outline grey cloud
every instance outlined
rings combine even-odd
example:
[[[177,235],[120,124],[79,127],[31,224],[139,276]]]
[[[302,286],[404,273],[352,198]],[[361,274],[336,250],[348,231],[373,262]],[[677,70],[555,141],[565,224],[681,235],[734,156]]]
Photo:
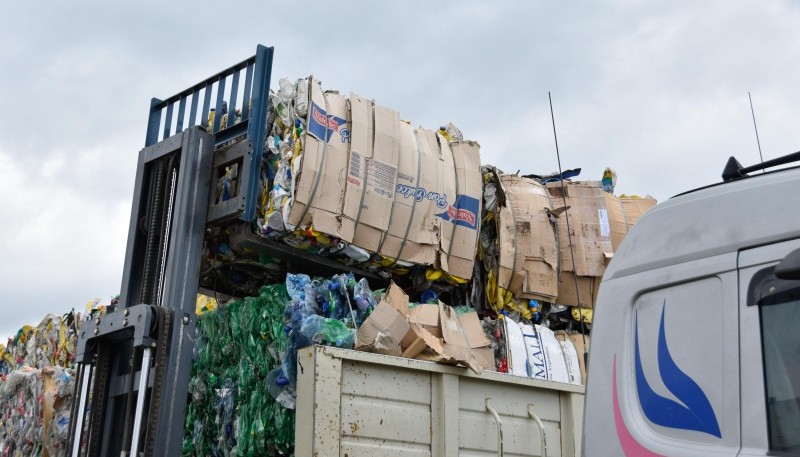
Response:
[[[618,192],[653,195],[662,200],[687,189],[717,181],[729,154],[753,164],[758,157],[746,93],[752,91],[765,159],[799,149],[800,87],[798,5],[787,1],[645,2],[631,1],[562,3],[509,1],[379,2],[241,2],[152,2],[113,5],[95,1],[60,3],[20,2],[6,7],[0,21],[0,79],[5,107],[0,113],[0,176],[12,172],[16,199],[4,198],[0,204],[0,282],[10,314],[0,328],[8,335],[24,323],[34,323],[48,312],[63,312],[98,296],[107,301],[119,288],[137,152],[142,148],[150,97],[167,97],[252,54],[257,43],[275,46],[273,87],[280,76],[299,77],[314,73],[326,87],[373,98],[416,124],[432,127],[451,121],[482,145],[482,160],[508,171],[547,173],[557,169],[547,93],[552,92],[563,168],[583,167],[583,178],[597,179],[605,166],[615,168],[619,176]]]

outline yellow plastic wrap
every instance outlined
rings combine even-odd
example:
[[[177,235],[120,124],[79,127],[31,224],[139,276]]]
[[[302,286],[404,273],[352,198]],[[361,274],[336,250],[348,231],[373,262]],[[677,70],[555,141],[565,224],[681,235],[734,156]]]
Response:
[[[583,322],[591,324],[592,323],[593,311],[592,309],[576,307],[573,307],[571,311],[572,315],[575,320],[579,322],[583,321]]]
[[[213,297],[201,294],[198,293],[196,303],[196,314],[200,315],[204,313],[216,310],[218,306],[218,301]]]

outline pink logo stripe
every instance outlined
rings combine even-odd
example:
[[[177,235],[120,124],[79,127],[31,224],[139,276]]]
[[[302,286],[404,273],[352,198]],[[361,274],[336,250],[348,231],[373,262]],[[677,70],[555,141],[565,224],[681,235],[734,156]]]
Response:
[[[626,457],[664,457],[663,455],[654,453],[645,448],[634,439],[627,428],[622,417],[618,399],[617,386],[616,353],[613,362],[613,401],[615,426],[619,442]]]

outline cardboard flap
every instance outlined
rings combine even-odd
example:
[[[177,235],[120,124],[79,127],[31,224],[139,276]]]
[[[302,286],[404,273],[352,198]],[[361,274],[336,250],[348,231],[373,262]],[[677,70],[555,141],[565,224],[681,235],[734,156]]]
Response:
[[[491,371],[495,371],[496,366],[495,361],[494,350],[490,347],[484,347],[473,350],[473,354],[479,365],[484,368]]]
[[[410,324],[410,330],[401,343],[402,351],[402,357],[411,358],[417,358],[417,356],[429,347],[429,341],[423,337],[423,331],[430,335],[423,327],[417,324]],[[429,338],[431,344],[435,337],[431,336]]]
[[[422,325],[434,327],[439,327],[440,318],[438,305],[426,304],[420,304],[411,309],[409,316],[409,322]]]
[[[409,316],[409,322],[412,324],[417,324],[422,326],[435,337],[441,338],[442,334],[440,324],[439,308],[438,305],[424,304],[420,304],[411,309]]]
[[[471,312],[457,316],[467,337],[469,343],[472,349],[475,349],[491,345],[491,342],[486,335],[476,312]]]
[[[473,312],[466,313],[459,316],[453,308],[445,305],[440,302],[440,315],[443,338],[446,343],[472,350],[470,349],[486,346],[491,344],[490,340],[486,337],[477,314]]]
[[[439,304],[440,318],[443,339],[445,343],[455,345],[459,347],[467,348],[469,345],[463,332],[457,315],[454,309],[445,305],[440,300]]]
[[[409,302],[408,297],[402,289],[394,283],[391,282],[385,293],[385,295],[382,302],[385,302],[405,318],[409,317],[409,308],[408,306]]]

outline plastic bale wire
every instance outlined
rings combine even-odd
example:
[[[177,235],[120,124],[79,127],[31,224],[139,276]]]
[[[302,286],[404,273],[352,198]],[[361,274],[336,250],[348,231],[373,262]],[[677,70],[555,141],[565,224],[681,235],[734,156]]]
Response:
[[[224,456],[290,455],[294,441],[294,412],[285,408],[275,401],[268,391],[267,374],[280,366],[281,358],[288,348],[288,336],[284,328],[284,310],[289,300],[284,284],[261,287],[259,297],[250,297],[221,306],[217,310],[203,314],[198,320],[199,349],[194,363],[190,389],[190,404],[188,408],[183,452],[183,456]]]

